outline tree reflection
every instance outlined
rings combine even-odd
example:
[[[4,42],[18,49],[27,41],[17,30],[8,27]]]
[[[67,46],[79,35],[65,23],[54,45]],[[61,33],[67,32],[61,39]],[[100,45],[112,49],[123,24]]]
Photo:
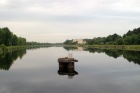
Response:
[[[129,61],[130,62],[134,62],[135,64],[139,64],[140,66],[140,51],[124,51],[123,57]]]
[[[117,58],[121,56],[123,53],[123,51],[119,50],[102,50],[106,53],[105,54],[111,57]]]
[[[68,51],[73,50],[79,49],[77,48],[79,47],[74,47],[64,46],[63,48]]]
[[[92,53],[98,52],[96,53],[104,53],[109,56],[115,58],[116,58],[120,57],[123,53],[123,51],[119,50],[109,50],[105,49],[93,48],[88,48],[84,50],[91,52]]]
[[[121,50],[112,50],[102,49],[92,48],[88,48],[84,50],[91,52],[92,53],[98,52],[96,53],[104,53],[109,56],[114,58],[118,58],[118,57],[122,56],[130,62],[134,62],[135,64],[139,64],[140,66],[140,51],[135,51]]]
[[[3,70],[9,70],[14,61],[19,57],[21,60],[22,58],[26,53],[26,49],[22,49],[22,50],[15,51],[10,53],[8,53],[4,55],[0,55],[0,69]]]

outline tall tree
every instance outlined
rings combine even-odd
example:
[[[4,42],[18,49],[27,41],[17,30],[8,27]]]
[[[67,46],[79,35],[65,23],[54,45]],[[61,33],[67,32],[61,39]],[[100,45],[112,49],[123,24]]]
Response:
[[[18,45],[18,37],[15,35],[13,35],[12,40],[12,45],[14,46]]]
[[[3,29],[0,28],[0,45],[3,44],[5,44],[6,39],[5,36],[5,31],[4,33]]]
[[[11,32],[10,31],[7,27],[1,29],[5,32],[5,45],[8,46],[12,45],[12,39],[13,33]]]

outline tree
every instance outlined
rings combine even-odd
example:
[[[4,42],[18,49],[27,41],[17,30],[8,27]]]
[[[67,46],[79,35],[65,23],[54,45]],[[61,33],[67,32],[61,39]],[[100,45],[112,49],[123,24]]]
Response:
[[[5,45],[8,46],[12,45],[12,39],[13,33],[11,32],[10,31],[7,27],[1,29],[5,32],[5,36],[4,34],[5,38]]]
[[[123,39],[124,38],[120,38],[115,41],[115,45],[123,45],[124,44]]]
[[[21,37],[18,37],[18,45],[21,45],[19,46],[24,45],[26,44],[26,39]]]
[[[12,40],[12,45],[14,46],[18,45],[18,37],[15,35],[13,35]]]
[[[69,45],[73,44],[73,41],[71,40],[67,40],[63,43]]]
[[[133,40],[133,45],[139,45],[140,43],[140,35],[133,35],[131,36]]]
[[[116,34],[112,34],[114,35],[110,35],[106,37],[105,42],[107,44],[113,45],[116,44],[116,39],[117,41],[120,37],[121,39],[121,36]]]
[[[133,38],[130,36],[126,36],[124,39],[124,44],[127,45],[133,45]]]
[[[3,44],[5,44],[6,39],[5,36],[5,31],[4,33],[3,29],[0,28],[0,45]]]
[[[94,39],[86,39],[86,43],[89,45],[93,45],[94,43]]]

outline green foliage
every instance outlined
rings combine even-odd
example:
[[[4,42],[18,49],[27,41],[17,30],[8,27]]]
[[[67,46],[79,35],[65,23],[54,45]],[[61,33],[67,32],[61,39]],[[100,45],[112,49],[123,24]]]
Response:
[[[3,54],[3,51],[1,47],[0,48],[0,54]]]
[[[73,45],[77,44],[77,42],[73,42],[73,40],[66,40],[64,43],[64,44],[69,45]]]
[[[5,44],[5,32],[3,31],[4,30],[0,28],[0,45],[3,44]]]
[[[116,41],[121,38],[121,36],[116,34],[111,35],[107,36],[105,40],[106,44],[108,44],[113,45],[117,43]]]
[[[123,45],[124,44],[123,39],[124,38],[120,38],[115,41],[115,45]]]
[[[140,35],[140,27],[138,28],[133,29],[133,31],[129,30],[126,34],[123,35],[124,39],[126,36],[139,35]]]
[[[18,45],[18,37],[15,35],[13,35],[12,40],[12,45],[14,46]]]
[[[19,37],[18,40],[18,45],[22,46],[20,45],[26,45],[26,39],[21,37]]]
[[[6,53],[7,51],[6,47],[3,43],[1,46],[0,44],[1,52],[0,54]]]
[[[124,43],[126,45],[140,45],[140,27],[136,29],[135,29],[132,31],[129,30],[126,34],[123,35]]]
[[[49,43],[42,43],[36,42],[30,41],[32,42],[26,42],[26,45],[30,45],[30,46],[34,45],[45,46],[52,45]],[[58,45],[57,42],[56,45]]]
[[[19,37],[14,34],[6,27],[4,28],[0,28],[0,45],[2,45],[2,44],[6,46],[17,46],[30,45],[50,45],[50,43],[44,43],[32,42],[34,41],[30,42],[26,42],[26,38],[20,37]]]
[[[21,37],[18,37],[12,33],[9,29],[10,28],[4,27],[6,28],[0,28],[0,45],[2,45],[2,44],[6,46],[12,46],[25,45],[26,43],[26,39]]]
[[[83,39],[85,40],[87,45],[140,45],[140,27],[131,31],[130,29],[126,34],[124,34],[122,38],[121,36],[116,34],[116,33],[112,35],[110,35],[106,37],[99,37],[91,39]],[[66,44],[72,44],[72,41],[71,40],[67,40],[63,43]]]
[[[124,43],[125,45],[129,45],[133,44],[133,38],[130,36],[126,36],[124,39]]]
[[[104,44],[104,42],[105,38],[103,37],[104,38],[100,37],[96,37],[98,38],[94,38],[93,42],[94,40],[94,44],[99,44],[100,45]]]
[[[5,38],[5,42],[4,40],[5,43],[3,43],[7,46],[11,46],[12,44],[11,40],[12,42],[12,37],[13,33],[11,32],[10,32],[10,30],[6,27],[1,29],[4,31],[5,35],[4,34]]]
[[[93,45],[94,43],[94,39],[86,39],[87,44],[89,45]]]
[[[99,37],[91,39],[85,39],[88,45],[105,45],[103,44],[110,45],[119,44],[123,44],[123,41],[121,36],[116,34],[112,34],[114,35],[110,35],[106,37]]]
[[[129,36],[125,36],[124,40],[124,44],[127,45],[139,45],[140,43],[140,35],[133,35]]]

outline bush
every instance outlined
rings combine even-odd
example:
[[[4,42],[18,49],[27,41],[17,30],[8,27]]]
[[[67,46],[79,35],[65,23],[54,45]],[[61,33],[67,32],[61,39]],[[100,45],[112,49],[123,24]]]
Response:
[[[0,48],[0,54],[3,54],[2,48]]]
[[[3,44],[1,45],[0,46],[1,50],[0,50],[2,53],[6,53],[7,51],[7,49],[5,45]]]

